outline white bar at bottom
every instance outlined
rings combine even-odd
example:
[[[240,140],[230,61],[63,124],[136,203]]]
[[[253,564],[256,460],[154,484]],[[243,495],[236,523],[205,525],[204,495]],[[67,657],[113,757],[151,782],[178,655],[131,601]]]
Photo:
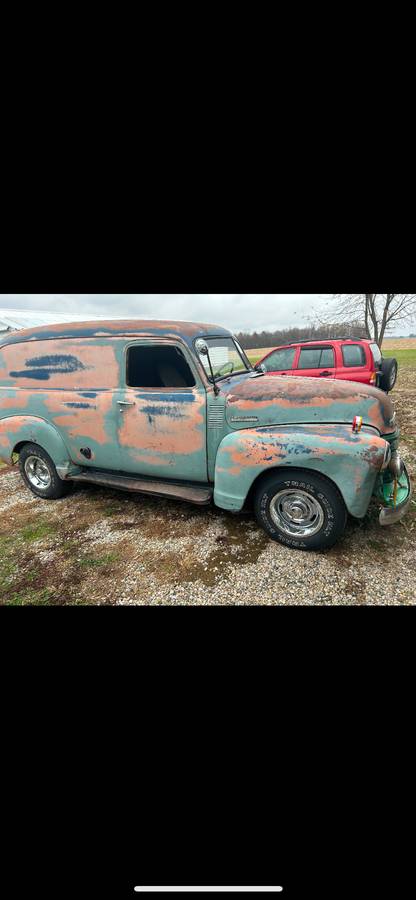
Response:
[[[134,891],[141,892],[280,892],[284,889],[280,886],[245,886],[247,887],[239,886],[232,887],[230,886],[198,886],[194,887],[188,886],[174,886],[170,887],[164,886],[150,886],[146,887],[142,886],[137,886]]]

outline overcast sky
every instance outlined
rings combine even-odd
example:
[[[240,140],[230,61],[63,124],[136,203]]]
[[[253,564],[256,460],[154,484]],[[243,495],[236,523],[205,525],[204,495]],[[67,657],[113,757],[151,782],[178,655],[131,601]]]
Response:
[[[72,313],[93,315],[160,318],[199,321],[222,325],[235,332],[271,330],[296,325],[300,327],[306,326],[308,317],[313,316],[315,308],[324,308],[330,295],[320,294],[0,294],[0,307],[24,310],[47,311],[68,315],[68,322]]]

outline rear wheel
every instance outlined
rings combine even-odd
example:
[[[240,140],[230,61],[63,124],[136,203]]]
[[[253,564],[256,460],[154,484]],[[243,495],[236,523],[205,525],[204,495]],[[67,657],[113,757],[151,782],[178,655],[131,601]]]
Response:
[[[293,548],[303,550],[322,550],[331,548],[343,534],[347,519],[347,513],[344,502],[335,485],[317,474],[300,470],[286,471],[281,473],[275,471],[261,481],[255,494],[254,505],[257,520],[271,538]]]
[[[397,380],[398,370],[398,366],[397,361],[393,358],[389,358],[385,359],[383,358],[381,366],[381,376],[379,384],[380,388],[387,393],[393,390]]]
[[[20,450],[19,461],[19,466],[22,478],[31,491],[37,496],[44,499],[58,499],[65,495],[71,489],[71,483],[63,480],[59,478],[56,468],[49,454],[37,444],[27,444]]]

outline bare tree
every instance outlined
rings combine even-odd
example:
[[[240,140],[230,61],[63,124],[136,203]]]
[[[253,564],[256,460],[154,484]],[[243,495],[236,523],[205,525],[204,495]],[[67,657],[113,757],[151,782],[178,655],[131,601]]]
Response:
[[[317,320],[323,325],[326,321],[336,321],[355,328],[361,324],[368,338],[373,340],[381,347],[386,333],[397,323],[408,323],[416,318],[416,294],[376,294],[333,294],[334,305],[331,304],[326,317],[321,317]]]

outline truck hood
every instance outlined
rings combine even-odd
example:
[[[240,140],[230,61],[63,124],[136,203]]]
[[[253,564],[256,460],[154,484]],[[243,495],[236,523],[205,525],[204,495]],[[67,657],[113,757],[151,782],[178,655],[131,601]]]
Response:
[[[395,432],[394,408],[388,396],[379,389],[351,381],[293,376],[258,376],[242,375],[220,383],[221,392],[226,398],[226,418],[229,426],[234,429],[250,427],[302,423],[352,423],[355,416],[362,416],[364,425],[375,427],[381,434]]]

